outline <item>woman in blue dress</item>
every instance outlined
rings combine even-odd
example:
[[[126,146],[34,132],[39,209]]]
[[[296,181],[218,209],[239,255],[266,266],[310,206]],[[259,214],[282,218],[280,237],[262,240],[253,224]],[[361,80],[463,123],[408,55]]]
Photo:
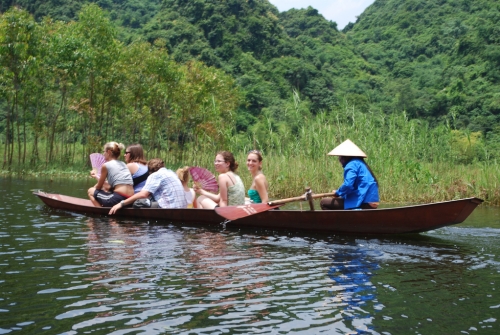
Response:
[[[328,155],[337,156],[344,169],[344,183],[336,190],[331,193],[335,193],[333,198],[325,198],[321,200],[320,205],[323,210],[354,209],[376,209],[379,204],[379,196],[378,181],[368,165],[364,160],[367,156],[361,149],[348,139],[331,151]]]

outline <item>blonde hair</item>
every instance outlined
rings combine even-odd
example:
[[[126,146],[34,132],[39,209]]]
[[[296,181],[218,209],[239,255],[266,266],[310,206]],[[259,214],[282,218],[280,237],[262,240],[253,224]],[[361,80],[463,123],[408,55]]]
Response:
[[[182,168],[180,168],[176,170],[176,173],[179,179],[181,180],[182,184],[187,184],[189,180],[189,166],[185,166]]]
[[[114,158],[118,158],[120,155],[122,150],[126,149],[125,148],[124,144],[111,141],[113,142],[109,142],[104,145],[104,151],[111,150],[112,155]]]
[[[258,150],[250,150],[247,155],[247,157],[251,154],[252,154],[256,155],[259,162],[262,162],[263,160],[262,153]],[[260,165],[259,170],[262,170],[262,166],[261,167]]]

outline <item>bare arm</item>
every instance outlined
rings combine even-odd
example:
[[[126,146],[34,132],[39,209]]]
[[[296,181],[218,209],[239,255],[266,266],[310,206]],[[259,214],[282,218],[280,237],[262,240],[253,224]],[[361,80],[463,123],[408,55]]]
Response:
[[[111,208],[108,214],[111,215],[117,212],[120,208],[133,204],[136,200],[144,198],[148,198],[151,192],[144,190],[139,191],[139,192],[117,204]]]
[[[268,184],[266,178],[263,174],[259,174],[254,180],[255,185],[255,189],[256,189],[262,201],[262,203],[266,203],[269,201],[268,194]]]
[[[219,207],[224,207],[228,206],[228,186],[229,178],[225,173],[220,175],[219,175],[218,179],[219,187]]]
[[[222,206],[221,202],[225,196],[225,201],[226,205],[223,206],[227,206],[227,182],[228,178],[226,174],[220,174],[218,177],[219,190],[219,194],[214,194],[203,189],[202,189],[195,185],[193,188],[197,194],[202,195],[206,197],[219,204],[219,206],[224,207]]]
[[[194,189],[196,193],[200,195],[204,195],[205,197],[210,199],[217,203],[219,202],[220,196],[219,194],[214,194],[203,189],[195,186]]]
[[[131,174],[132,175],[136,173],[139,169],[139,168],[138,164],[132,163],[128,163],[127,166]]]
[[[107,169],[105,165],[102,165],[101,170],[101,174],[97,183],[94,187],[96,188],[94,189],[102,189],[107,177]]]

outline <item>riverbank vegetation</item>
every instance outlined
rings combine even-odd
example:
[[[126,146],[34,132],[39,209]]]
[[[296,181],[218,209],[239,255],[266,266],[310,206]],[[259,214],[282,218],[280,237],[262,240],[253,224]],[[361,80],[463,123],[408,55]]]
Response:
[[[408,18],[411,29],[399,21],[391,23],[402,26],[403,35],[377,21],[376,12],[400,0],[379,1],[356,23],[342,32],[311,8],[280,13],[267,2],[188,2],[168,0],[169,6],[161,7],[157,1],[142,1],[158,8],[158,14],[127,21],[117,9],[109,14],[94,4],[79,6],[76,20],[57,21],[47,17],[34,17],[22,9],[10,8],[0,16],[0,114],[2,174],[38,175],[42,174],[86,176],[89,168],[88,154],[101,151],[103,143],[114,140],[127,144],[139,142],[146,148],[148,158],[162,157],[171,169],[183,165],[197,165],[212,168],[215,151],[224,149],[234,152],[240,164],[240,173],[248,187],[250,178],[244,165],[247,151],[255,148],[263,151],[265,173],[271,183],[271,198],[297,196],[309,185],[317,193],[330,191],[342,183],[342,169],[336,159],[325,154],[348,137],[369,154],[367,160],[380,182],[382,200],[386,202],[428,202],[474,196],[485,199],[488,204],[500,205],[499,183],[500,131],[498,124],[498,71],[496,30],[490,24],[499,9],[485,4],[490,13],[479,20],[458,21],[449,17],[431,25],[447,34],[433,34],[428,41],[419,32],[421,27],[413,15]],[[414,0],[411,5],[398,7],[398,19],[403,20],[407,11],[429,16],[433,9]],[[412,36],[422,36],[418,49],[411,49]],[[460,15],[479,10],[458,5]],[[475,52],[474,60],[463,53],[463,47]],[[442,6],[442,16],[452,15],[449,6]],[[457,47],[450,41],[453,36],[459,39],[461,47]],[[474,35],[475,24],[485,29]],[[396,44],[401,52],[389,51]]]
[[[239,172],[245,184],[250,186],[251,178],[245,167],[246,153],[253,148],[260,148],[264,157],[264,172],[270,182],[270,194],[274,199],[300,195],[308,185],[317,193],[328,192],[342,184],[342,169],[336,158],[325,154],[348,137],[368,154],[367,161],[379,180],[382,201],[389,203],[423,203],[475,196],[484,199],[488,205],[500,205],[499,177],[500,167],[496,158],[491,158],[491,154],[479,133],[469,133],[453,129],[451,122],[432,129],[428,123],[420,120],[411,120],[403,114],[361,113],[351,106],[346,107],[322,113],[313,118],[296,116],[293,110],[285,116],[291,119],[297,117],[294,129],[289,128],[289,123],[278,124],[268,123],[268,132],[252,132],[224,138],[224,144],[218,144],[207,139],[204,143],[186,143],[182,156],[175,150],[170,151],[149,149],[146,154],[148,158],[161,157],[172,170],[187,164],[206,167],[213,171],[213,159],[217,150],[224,149],[234,152],[240,165]],[[4,171],[3,174],[40,175],[50,175],[68,177],[68,171],[72,171],[71,176],[79,178],[88,177],[89,168],[88,156],[78,154],[68,160],[61,148],[57,148],[55,160],[44,168]],[[115,139],[127,143],[128,135],[122,134]],[[84,152],[83,145],[77,144],[76,151]],[[67,161],[62,169],[61,161]]]

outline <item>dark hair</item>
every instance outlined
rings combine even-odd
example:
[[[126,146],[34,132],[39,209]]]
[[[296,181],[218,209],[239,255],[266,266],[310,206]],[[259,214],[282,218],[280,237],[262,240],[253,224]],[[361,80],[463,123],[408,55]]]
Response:
[[[121,150],[124,150],[125,146],[121,143],[113,142],[109,142],[104,145],[104,151],[111,150],[112,155],[115,159],[119,157],[121,153]]]
[[[227,151],[220,151],[216,154],[219,155],[221,155],[224,159],[225,162],[229,163],[229,167],[230,171],[235,172],[236,172],[237,168],[238,168],[238,164],[235,160],[234,156],[231,152]]]
[[[379,185],[378,181],[375,175],[368,164],[365,161],[363,157],[362,159],[363,163],[364,163],[369,171],[372,175],[372,176],[375,180],[377,184],[378,185]]]
[[[147,164],[147,162],[144,157],[144,152],[142,146],[139,144],[130,144],[126,149],[129,153],[129,161],[132,162],[136,162],[142,164]]]
[[[148,169],[150,173],[153,173],[158,171],[159,169],[165,167],[164,162],[162,159],[158,158],[154,158],[148,161]]]

